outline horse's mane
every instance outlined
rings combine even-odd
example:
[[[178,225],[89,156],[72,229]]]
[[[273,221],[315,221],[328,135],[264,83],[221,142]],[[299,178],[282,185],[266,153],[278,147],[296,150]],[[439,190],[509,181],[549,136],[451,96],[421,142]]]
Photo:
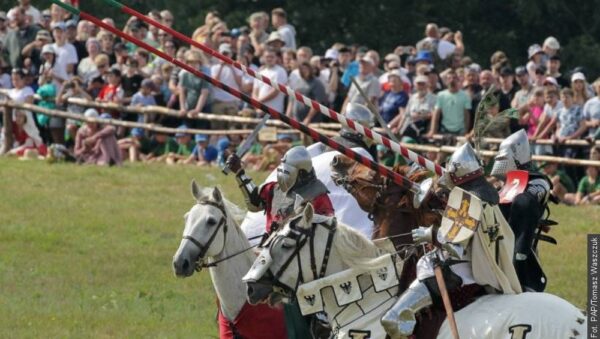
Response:
[[[245,211],[240,208],[240,207],[223,196],[222,195],[222,200],[225,208],[225,212],[228,214],[227,217],[232,219],[234,225],[241,230],[240,225],[245,216]],[[201,191],[204,197],[212,197],[213,188],[202,188]]]
[[[378,247],[370,240],[358,231],[346,225],[338,223],[336,230],[336,237],[334,241],[334,245],[340,255],[343,262],[353,268],[366,269],[372,267],[373,260],[386,253],[384,250]]]

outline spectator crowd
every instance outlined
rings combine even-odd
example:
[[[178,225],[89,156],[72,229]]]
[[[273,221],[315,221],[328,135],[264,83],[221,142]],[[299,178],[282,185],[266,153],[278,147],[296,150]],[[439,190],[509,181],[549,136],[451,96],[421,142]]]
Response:
[[[476,109],[484,93],[494,86],[494,102],[484,113],[491,122],[483,137],[503,138],[524,127],[532,141],[550,138],[554,145],[535,145],[534,154],[600,160],[599,149],[592,145],[600,138],[600,78],[591,80],[584,67],[566,70],[561,67],[561,44],[554,36],[533,44],[522,55],[510,58],[500,49],[487,60],[472,60],[460,32],[431,23],[425,27],[423,38],[412,46],[400,46],[384,54],[357,43],[335,42],[322,55],[297,40],[295,28],[288,20],[284,9],[277,9],[249,14],[246,26],[230,28],[217,12],[208,12],[203,25],[193,32],[192,39],[218,51],[278,83],[283,84],[343,114],[348,103],[373,104],[392,131],[405,142],[424,143],[438,135],[472,137]],[[80,163],[114,165],[126,160],[206,165],[222,163],[228,150],[234,149],[239,140],[225,131],[236,126],[222,121],[207,121],[193,117],[200,112],[224,116],[260,116],[264,113],[249,108],[244,102],[201,79],[85,20],[79,20],[56,5],[38,10],[27,0],[19,0],[15,7],[0,13],[0,88],[6,89],[11,100],[20,103],[35,103],[45,108],[60,109],[90,117],[100,117],[159,124],[180,129],[173,139],[167,134],[66,119],[20,110],[13,111],[13,121],[2,121],[3,125],[12,124],[14,147],[6,152],[24,157],[55,156],[59,153]],[[175,40],[170,34],[131,16],[122,30],[191,66],[273,108],[304,123],[323,122],[326,118],[317,111],[242,73],[230,65]],[[600,203],[600,186],[597,167],[558,166],[552,163],[540,164],[543,172],[552,178],[555,192],[565,203]],[[257,169],[272,169],[284,151],[299,140],[293,135],[281,135],[275,139],[263,140],[252,148],[245,160]],[[158,105],[179,111],[181,116],[145,115],[82,107],[68,102],[69,97],[143,107]],[[146,15],[172,28],[175,16],[167,10],[153,10]],[[187,128],[222,130],[223,135],[185,134]],[[382,148],[380,161],[392,164],[397,160]],[[568,145],[567,140],[589,140],[588,147]],[[102,21],[115,27],[111,17]]]

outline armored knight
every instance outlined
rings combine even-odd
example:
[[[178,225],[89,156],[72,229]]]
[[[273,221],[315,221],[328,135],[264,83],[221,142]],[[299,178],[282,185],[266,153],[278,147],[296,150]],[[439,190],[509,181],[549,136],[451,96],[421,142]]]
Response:
[[[498,207],[499,195],[492,185],[485,180],[482,166],[472,147],[467,143],[454,152],[447,164],[443,180],[452,189],[440,226],[421,227],[413,231],[413,239],[416,244],[431,243],[442,250],[441,268],[453,308],[458,310],[476,299],[480,295],[498,293],[508,294],[521,293],[521,288],[512,263],[514,236]],[[417,278],[401,296],[396,303],[382,318],[381,322],[387,333],[393,338],[413,335],[417,323],[416,314],[426,307],[433,306],[433,310],[443,310],[441,297],[434,273],[435,259],[430,255],[425,255],[417,262]]]
[[[234,154],[229,157],[225,165],[236,175],[236,179],[243,193],[247,207],[249,211],[256,212],[264,210],[266,214],[266,231],[271,232],[273,222],[280,222],[289,216],[294,211],[297,195],[307,202],[310,201],[315,208],[316,213],[324,215],[333,215],[334,211],[325,186],[315,175],[310,155],[304,146],[296,146],[287,151],[277,169],[277,181],[266,183],[257,187],[241,167],[241,160]]]
[[[546,176],[533,170],[531,166],[531,156],[530,147],[526,132],[521,129],[504,140],[501,144],[490,175],[504,181],[505,185],[501,192],[501,210],[512,228],[515,235],[515,248],[514,265],[523,289],[527,289],[539,292],[544,291],[546,280],[535,252],[532,248],[536,231],[539,227],[547,207],[548,201],[551,197],[552,183]]]
[[[332,138],[334,141],[348,148],[361,148],[367,150],[373,159],[377,159],[377,153],[375,145],[367,138],[363,135],[353,130],[346,127],[341,128],[340,135],[339,135]],[[366,106],[354,103],[350,103],[346,107],[344,116],[349,119],[368,128],[372,128],[374,119],[373,115]],[[327,146],[321,143],[319,143],[309,147],[309,152],[314,155],[324,153],[328,151]],[[320,150],[316,153],[313,152],[316,150],[310,150],[314,147],[316,147]]]

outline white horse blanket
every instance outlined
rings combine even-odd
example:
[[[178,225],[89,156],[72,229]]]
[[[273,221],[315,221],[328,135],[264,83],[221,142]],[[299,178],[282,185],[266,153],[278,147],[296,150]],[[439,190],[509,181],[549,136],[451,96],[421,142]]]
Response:
[[[318,143],[312,145],[307,148],[312,159],[317,178],[323,182],[329,191],[328,195],[333,205],[338,221],[351,227],[363,233],[366,237],[370,239],[373,232],[373,222],[368,218],[368,214],[362,210],[355,199],[342,187],[336,186],[331,177],[331,171],[330,164],[334,156],[342,153],[335,151],[324,152],[323,144]],[[264,233],[266,221],[265,212],[248,212],[241,225],[242,229],[249,238]],[[359,148],[352,148],[355,152],[372,159],[366,150]],[[276,181],[276,169],[266,178],[265,183]],[[253,240],[252,245],[256,244],[260,240]]]

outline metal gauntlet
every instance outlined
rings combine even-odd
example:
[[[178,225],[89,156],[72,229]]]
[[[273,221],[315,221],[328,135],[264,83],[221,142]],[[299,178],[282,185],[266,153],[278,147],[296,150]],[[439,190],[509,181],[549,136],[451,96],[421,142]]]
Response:
[[[256,212],[264,210],[264,203],[259,195],[259,190],[257,186],[253,182],[251,178],[246,175],[244,170],[240,170],[236,175],[236,179],[242,191],[246,205],[249,211]]]

